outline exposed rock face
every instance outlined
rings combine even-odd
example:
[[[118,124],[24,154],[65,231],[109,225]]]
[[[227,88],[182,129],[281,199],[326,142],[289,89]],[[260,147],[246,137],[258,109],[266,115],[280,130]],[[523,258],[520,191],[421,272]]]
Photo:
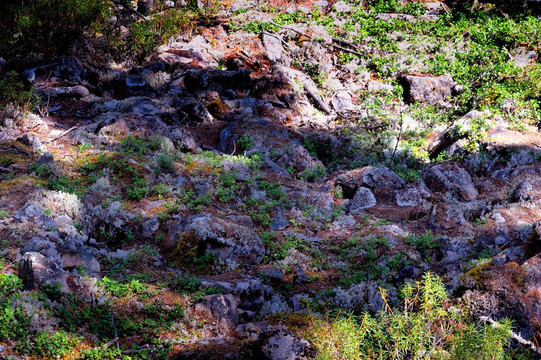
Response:
[[[220,260],[224,262],[243,262],[247,264],[254,264],[260,262],[264,252],[264,248],[260,238],[254,231],[232,222],[217,218],[207,214],[200,214],[191,217],[184,221],[173,226],[169,234],[171,247],[175,247],[181,242],[190,242],[198,248],[198,252],[202,254],[209,252],[217,254]]]
[[[421,76],[411,75],[403,75],[400,79],[405,91],[404,94],[406,100],[410,103],[424,103],[432,105],[436,104],[447,96],[449,96],[454,85],[453,79],[449,75],[445,75],[438,77]]]
[[[447,163],[445,164],[439,164],[425,168],[423,171],[423,179],[431,190],[438,193],[449,192],[457,198],[463,201],[472,201],[480,194],[473,183],[472,178],[466,170],[456,163]]]

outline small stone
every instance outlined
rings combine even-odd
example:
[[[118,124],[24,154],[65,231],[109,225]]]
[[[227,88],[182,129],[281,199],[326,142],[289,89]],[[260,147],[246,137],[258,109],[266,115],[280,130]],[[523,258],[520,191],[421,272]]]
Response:
[[[273,221],[270,226],[272,231],[278,231],[283,230],[289,226],[290,224],[288,220],[284,218],[281,212],[278,212],[278,213]]]
[[[141,224],[141,229],[143,236],[148,237],[152,236],[152,235],[158,231],[160,225],[160,221],[159,218],[155,217],[146,221]]]

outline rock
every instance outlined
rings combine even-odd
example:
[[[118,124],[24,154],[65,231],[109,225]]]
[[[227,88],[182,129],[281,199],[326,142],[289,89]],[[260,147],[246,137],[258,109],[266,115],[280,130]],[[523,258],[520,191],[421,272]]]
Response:
[[[403,207],[413,207],[418,205],[420,201],[420,197],[419,192],[416,188],[411,186],[400,190],[396,190],[395,195],[396,193],[396,201],[398,206]]]
[[[454,85],[454,80],[448,75],[436,77],[409,75],[404,75],[399,79],[404,89],[405,100],[410,103],[416,103],[416,102],[434,105],[451,94],[451,90]]]
[[[239,319],[237,308],[239,302],[238,298],[230,294],[223,295],[223,294],[207,295],[202,302],[196,304],[195,307],[196,311],[206,312],[216,319],[221,331],[228,332],[238,325]]]
[[[21,223],[27,222],[31,222],[40,228],[45,229],[56,229],[57,227],[56,223],[53,219],[48,216],[40,209],[33,204],[29,204],[15,212],[14,217],[13,215],[15,221]]]
[[[427,186],[433,191],[439,193],[446,191],[452,193],[455,197],[467,202],[476,199],[479,194],[473,183],[471,176],[466,170],[456,163],[445,163],[423,168],[423,179]]]
[[[372,207],[376,205],[376,200],[373,193],[369,189],[365,187],[359,187],[356,192],[350,204],[349,211],[352,214],[356,214],[367,208]]]
[[[393,85],[384,83],[380,81],[374,80],[370,80],[367,84],[367,90],[371,92],[379,92],[383,91],[392,92],[394,88],[394,86]]]
[[[66,293],[69,292],[68,279],[69,273],[63,270],[54,262],[39,253],[33,252],[26,252],[19,263],[19,277],[22,279],[24,287],[29,290],[39,289],[46,283],[51,284],[59,283],[61,291]]]
[[[284,275],[281,269],[279,268],[272,268],[268,270],[267,270],[265,274],[267,275],[271,283],[281,283],[284,279]]]
[[[134,88],[137,89],[142,88],[146,86],[146,82],[144,78],[141,76],[130,76],[125,79],[125,82],[128,87],[134,89]]]
[[[436,136],[428,145],[425,149],[434,157],[435,157],[444,150],[452,145],[457,141],[467,136],[472,125],[472,121],[485,115],[488,113],[475,110],[469,112],[451,124],[443,131]]]
[[[288,220],[283,217],[282,212],[278,212],[276,216],[272,222],[270,226],[272,231],[278,231],[283,230],[289,226],[290,224]]]
[[[155,217],[146,221],[141,224],[141,231],[144,237],[150,237],[158,231],[160,225],[160,221],[159,218]]]
[[[30,147],[36,151],[43,153],[47,151],[47,149],[46,148],[36,136],[32,134],[24,134],[24,135],[17,139],[19,141],[25,145]]]
[[[45,91],[44,94],[47,98],[54,98],[80,99],[90,95],[90,91],[86,87],[79,85],[71,87],[58,87],[50,89]]]
[[[29,252],[35,252],[40,254],[57,263],[61,263],[61,257],[57,250],[57,245],[50,241],[42,238],[34,237],[24,245],[21,251],[21,256]]]
[[[363,170],[362,177],[364,185],[371,188],[376,189],[390,188],[391,189],[399,189],[403,187],[405,183],[403,179],[402,179],[391,170],[387,168],[383,167],[364,167]]]
[[[354,109],[355,109],[355,106],[352,102],[352,98],[350,94],[346,91],[342,90],[337,93],[331,100],[331,104],[335,111],[338,112],[350,111]]]
[[[102,270],[99,263],[85,246],[81,243],[72,239],[69,239],[63,243],[61,248],[62,256],[62,261],[64,268],[69,270],[73,269],[77,267],[86,267],[90,272],[94,273],[98,273]]]
[[[287,169],[291,167],[297,172],[301,172],[307,169],[314,169],[322,165],[320,161],[314,160],[310,154],[299,142],[293,141],[288,151],[275,161],[277,164]]]
[[[281,38],[278,35],[274,34],[263,33],[262,37],[262,41],[266,51],[267,51],[267,55],[268,59],[272,62],[277,62],[281,58],[284,51]]]
[[[219,281],[207,279],[201,279],[201,288],[204,289],[211,287],[217,286],[223,289],[223,294],[232,294],[236,296],[240,299],[239,309],[248,311],[257,312],[265,302],[272,294],[272,288],[268,285],[263,284],[262,280],[258,278],[243,277],[242,279],[235,281]]]
[[[296,273],[294,276],[294,282],[297,284],[303,284],[307,283],[309,279],[304,270],[299,264],[296,264],[295,267]]]
[[[189,244],[196,247],[200,257],[205,253],[213,253],[217,255],[220,261],[231,264],[234,267],[236,263],[253,264],[261,262],[264,251],[264,247],[260,238],[253,230],[233,222],[217,218],[207,214],[200,214],[191,217],[173,226],[169,233],[169,247],[179,249]]]
[[[261,350],[266,357],[271,360],[298,360],[311,358],[309,342],[293,334],[290,330],[283,326],[269,326],[261,332],[260,336],[261,346]]]

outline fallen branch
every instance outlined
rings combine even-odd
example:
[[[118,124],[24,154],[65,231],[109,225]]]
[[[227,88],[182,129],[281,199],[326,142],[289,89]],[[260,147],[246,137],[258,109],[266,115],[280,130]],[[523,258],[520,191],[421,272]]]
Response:
[[[69,129],[63,132],[54,138],[48,141],[47,142],[47,143],[51,143],[59,139],[69,133],[78,128],[76,127],[78,126],[74,126]]]
[[[286,27],[275,23],[271,21],[272,22],[268,22],[273,25],[281,28],[286,30],[290,30],[295,32],[301,35],[306,37],[312,41],[313,37],[309,35],[298,30]],[[355,49],[360,50],[358,47],[351,43],[345,40],[334,37],[331,37],[332,41],[344,45],[351,47]],[[330,46],[342,51],[354,54],[358,56],[363,56],[360,52],[344,48],[344,47],[331,43]]]
[[[541,355],[541,349],[538,347],[532,342],[525,339],[520,335],[512,331],[508,331],[513,339],[522,345],[528,348],[533,352],[539,355]],[[484,322],[490,323],[492,326],[497,328],[501,326],[499,323],[492,319],[486,316],[480,316],[479,319]]]
[[[14,170],[8,168],[2,167],[0,167],[0,171],[5,172],[10,172]]]
[[[309,81],[304,81],[303,84],[304,88],[310,97],[316,102],[320,109],[327,113],[331,115],[332,111],[327,103],[323,101],[317,92],[317,88]]]

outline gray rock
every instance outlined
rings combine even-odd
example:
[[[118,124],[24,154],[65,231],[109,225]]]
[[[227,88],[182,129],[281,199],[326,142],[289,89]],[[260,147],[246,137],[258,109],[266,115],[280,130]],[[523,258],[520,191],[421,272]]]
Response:
[[[289,226],[290,224],[288,220],[283,217],[282,212],[278,212],[276,216],[272,222],[270,226],[272,231],[278,231],[283,230]]]
[[[414,187],[408,187],[403,189],[395,191],[397,205],[403,207],[411,207],[416,206],[420,203],[420,198],[419,191]]]
[[[15,221],[20,223],[27,222],[31,222],[42,229],[57,228],[56,222],[48,216],[40,209],[33,204],[29,204],[15,212],[14,217],[13,215]]]
[[[399,189],[403,187],[405,183],[404,180],[397,175],[391,170],[387,168],[383,167],[367,167],[363,169],[362,179],[365,186],[375,189],[381,189],[386,188],[395,189]]]
[[[331,100],[331,104],[335,111],[338,112],[349,111],[355,109],[355,105],[352,102],[352,98],[350,94],[346,91],[339,91]]]
[[[216,294],[205,296],[204,300],[195,306],[196,311],[206,312],[216,319],[221,330],[227,332],[238,326],[239,319],[237,307],[239,304],[239,299],[235,296],[231,294]]]
[[[86,267],[90,272],[95,273],[99,273],[101,269],[99,262],[98,262],[87,248],[87,247],[78,241],[74,239],[68,239],[63,243],[61,248],[62,256],[62,262],[65,269],[73,269],[77,267]]]
[[[436,104],[447,96],[449,96],[454,85],[454,81],[449,75],[445,75],[437,77],[420,76],[410,75],[403,75],[400,79],[402,86],[403,84],[404,90],[405,100],[410,103],[414,103],[418,102],[432,105]]]
[[[376,205],[376,200],[373,193],[367,188],[363,187],[359,187],[353,198],[350,203],[349,210],[350,214],[355,214],[360,212],[365,209],[372,207]]]
[[[268,285],[263,284],[262,280],[258,278],[243,277],[242,279],[233,282],[219,281],[207,279],[201,279],[201,288],[204,289],[211,287],[217,286],[223,289],[223,294],[232,294],[236,296],[240,299],[239,309],[254,311],[258,311],[264,303],[266,299],[270,298],[272,294],[272,288]]]
[[[150,237],[159,230],[160,222],[159,218],[155,217],[146,221],[141,224],[141,229],[143,236],[148,237]]]
[[[42,238],[34,237],[24,245],[21,251],[21,256],[29,252],[35,252],[40,254],[57,263],[61,263],[61,258],[59,252],[58,252],[56,243],[50,241]]]
[[[261,350],[266,357],[271,360],[295,360],[308,359],[308,351],[310,347],[309,342],[293,334],[290,330],[283,326],[269,326],[261,332],[260,336],[261,346]]]
[[[19,141],[25,145],[30,147],[35,150],[42,153],[47,151],[47,149],[46,148],[36,136],[32,134],[24,134],[24,135],[17,139]]]
[[[260,238],[253,230],[233,222],[217,218],[207,214],[200,214],[191,217],[173,226],[169,233],[169,246],[174,248],[180,239],[186,240],[187,239],[196,246],[201,254],[208,253],[212,253],[217,254],[220,261],[228,263],[232,266],[236,263],[252,264],[261,262],[264,252],[264,247]]]
[[[277,282],[279,283],[283,281],[284,277],[284,275],[281,269],[277,268],[272,268],[268,270],[267,269],[266,274],[271,282]]]
[[[189,133],[186,129],[182,128],[175,128],[170,132],[169,136],[173,143],[176,148],[182,151],[195,153],[201,150],[191,133]]]
[[[455,163],[445,163],[423,168],[423,180],[430,189],[435,192],[451,192],[455,197],[467,202],[476,199],[479,194],[473,183],[471,176],[466,170]]]
[[[22,279],[25,289],[31,290],[36,289],[40,289],[45,283],[52,284],[58,283],[61,285],[60,290],[66,293],[69,292],[68,279],[69,273],[63,270],[54,262],[39,253],[33,252],[26,252],[19,263],[19,277]]]

